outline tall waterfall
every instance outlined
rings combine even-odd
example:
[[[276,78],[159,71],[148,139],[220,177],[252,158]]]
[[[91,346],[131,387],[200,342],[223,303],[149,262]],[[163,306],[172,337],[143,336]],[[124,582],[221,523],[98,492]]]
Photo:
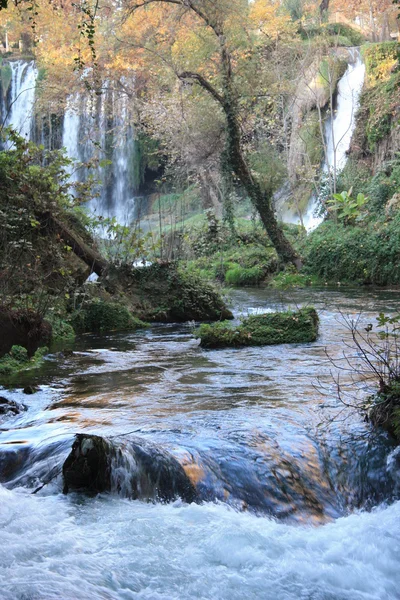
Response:
[[[97,164],[92,171],[94,178],[100,182],[98,196],[90,204],[91,211],[99,216],[116,218],[119,223],[128,224],[133,219],[135,204],[135,151],[134,134],[130,123],[128,96],[119,89],[114,89],[106,83],[103,94],[94,100],[80,95],[70,96],[64,118],[62,144],[70,158],[81,163],[94,159]],[[71,171],[71,181],[85,181],[89,172],[83,168]]]
[[[12,126],[23,137],[30,139],[32,131],[36,81],[38,72],[34,61],[27,62],[23,60],[9,61],[11,72],[11,86],[9,95],[4,110],[3,120],[6,126]]]
[[[358,49],[350,49],[351,59],[343,76],[338,83],[336,108],[325,124],[326,155],[322,170],[326,173],[330,172],[335,178],[344,167],[347,161],[347,156],[355,126],[355,118],[365,77],[365,67]],[[320,203],[314,195],[311,200],[306,213],[303,218],[304,225],[308,231],[313,230],[324,218],[315,215]]]

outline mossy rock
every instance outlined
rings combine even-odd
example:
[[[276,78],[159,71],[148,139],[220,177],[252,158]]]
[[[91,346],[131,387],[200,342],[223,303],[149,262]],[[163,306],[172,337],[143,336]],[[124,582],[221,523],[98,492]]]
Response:
[[[218,348],[284,344],[285,343],[306,343],[316,341],[318,334],[318,327],[319,321],[317,313],[313,307],[307,307],[295,312],[291,311],[264,314],[251,316],[244,320],[241,325],[234,327],[227,322],[223,322],[212,325],[208,324],[201,325],[195,332],[195,337],[200,338],[200,345],[205,348]]]
[[[106,302],[101,300],[87,303],[80,309],[75,311],[72,315],[70,321],[74,330],[78,333],[99,333],[115,331],[133,331],[148,326],[144,322],[134,317],[124,305],[112,302]]]
[[[3,356],[0,360],[0,376],[9,376],[19,372],[38,367],[43,363],[43,358],[48,352],[48,347],[42,347],[36,351],[32,358],[28,358],[28,352],[24,347],[14,345],[10,352]]]
[[[130,304],[132,311],[147,321],[171,322],[202,321],[214,321],[233,318],[231,312],[227,309],[221,296],[211,284],[192,272],[182,268],[178,268],[174,263],[155,263],[149,267],[133,269],[129,267],[119,269],[109,272],[102,282],[106,290],[111,294],[116,294],[122,287],[126,301]]]

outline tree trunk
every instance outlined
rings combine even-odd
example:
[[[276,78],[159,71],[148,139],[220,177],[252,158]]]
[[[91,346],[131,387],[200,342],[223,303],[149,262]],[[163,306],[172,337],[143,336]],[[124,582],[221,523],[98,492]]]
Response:
[[[321,17],[324,17],[326,12],[329,8],[329,4],[330,0],[322,0],[320,5],[319,8],[320,13]]]
[[[285,236],[277,220],[274,210],[272,196],[263,191],[258,181],[254,179],[242,152],[240,127],[237,117],[238,112],[232,84],[230,56],[225,47],[225,41],[222,35],[220,39],[222,68],[224,75],[224,85],[223,106],[227,121],[227,136],[230,162],[235,173],[245,189],[249,197],[259,214],[265,229],[281,260],[286,263],[292,263],[299,271],[302,267],[302,262],[295,250]]]
[[[299,271],[302,266],[302,261],[290,243],[285,236],[277,220],[272,205],[272,198],[268,197],[261,188],[258,182],[254,180],[247,165],[242,154],[240,143],[239,130],[239,126],[234,115],[231,114],[228,118],[228,138],[230,162],[235,173],[241,182],[254,206],[257,210],[266,231],[280,258],[286,263],[292,263]]]
[[[101,276],[108,265],[108,262],[96,251],[91,248],[82,240],[78,234],[70,229],[54,215],[49,212],[42,215],[40,220],[45,227],[50,227],[59,234],[62,239],[71,247],[73,252],[91,268],[92,272],[94,272],[99,276]]]

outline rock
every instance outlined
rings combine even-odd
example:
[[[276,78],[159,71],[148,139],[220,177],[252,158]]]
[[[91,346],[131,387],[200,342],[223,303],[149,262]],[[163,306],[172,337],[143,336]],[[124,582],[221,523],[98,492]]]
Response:
[[[233,327],[228,323],[221,322],[212,325],[206,324],[201,325],[195,332],[195,336],[200,339],[200,345],[205,348],[241,347],[248,346],[271,345],[287,343],[308,343],[316,340],[318,335],[318,327],[319,321],[318,316],[314,308],[308,307],[295,312],[269,313],[262,315],[253,315],[244,320],[240,326]]]
[[[197,492],[180,463],[170,453],[157,449],[139,438],[114,441],[94,435],[82,434],[77,434],[70,453],[63,465],[64,493],[71,491],[79,491],[91,494],[114,491],[133,499],[137,498],[170,501],[178,497],[186,501],[191,502],[197,499]]]
[[[27,395],[31,395],[37,393],[40,389],[39,387],[35,386],[27,386],[23,389],[23,393]]]
[[[0,396],[0,415],[15,415],[27,410],[26,406],[18,403],[12,400],[10,400],[4,397]]]
[[[387,217],[393,217],[396,212],[400,211],[400,193],[397,193],[393,195],[391,199],[389,199],[385,206],[385,213]]]

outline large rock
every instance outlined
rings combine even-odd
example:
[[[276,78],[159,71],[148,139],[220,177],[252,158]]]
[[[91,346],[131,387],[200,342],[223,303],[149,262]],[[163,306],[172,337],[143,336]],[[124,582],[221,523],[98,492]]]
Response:
[[[139,439],[113,440],[94,435],[82,434],[76,434],[72,449],[63,466],[64,493],[71,491],[79,491],[91,494],[113,491],[134,499],[138,498],[169,501],[179,497],[186,501],[191,502],[197,499],[197,492],[179,462],[169,453],[162,451]]]

